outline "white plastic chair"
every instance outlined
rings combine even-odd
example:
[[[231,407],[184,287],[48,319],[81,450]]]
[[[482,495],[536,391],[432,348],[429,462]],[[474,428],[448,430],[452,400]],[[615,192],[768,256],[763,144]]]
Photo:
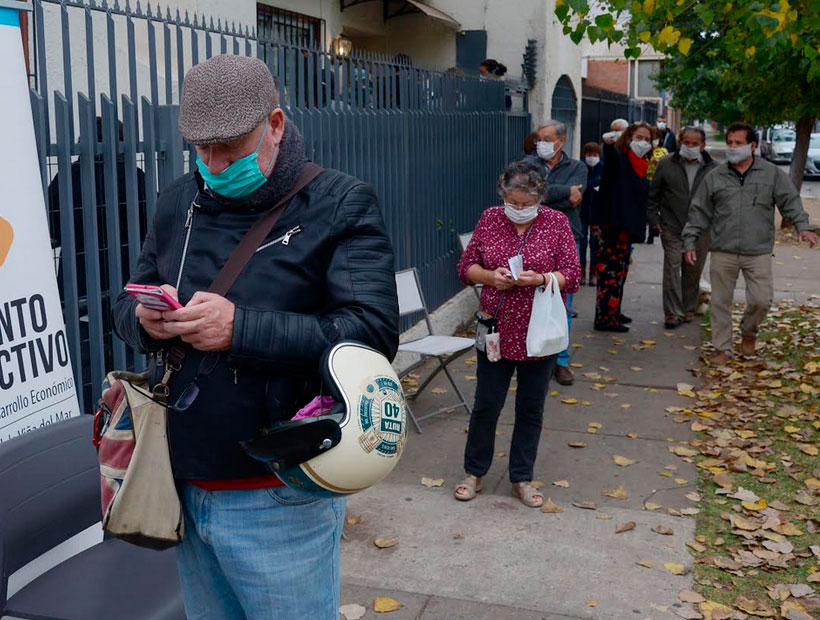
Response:
[[[422,433],[418,422],[433,416],[462,407],[470,414],[471,410],[447,366],[461,355],[473,347],[474,340],[469,338],[434,335],[428,311],[423,296],[416,269],[412,268],[395,273],[400,317],[422,312],[430,335],[399,345],[398,352],[418,354],[424,358],[435,358],[439,365],[421,383],[415,393],[409,396],[408,400],[416,398],[440,371],[444,371],[460,400],[458,404],[440,409],[417,419],[408,405],[408,410],[418,432]],[[410,372],[411,368],[402,373],[403,377]]]
[[[465,251],[473,235],[473,231],[465,233],[458,234],[458,238],[461,248],[462,252]],[[479,284],[473,284],[472,287],[477,297],[480,302],[481,291],[483,285]]]

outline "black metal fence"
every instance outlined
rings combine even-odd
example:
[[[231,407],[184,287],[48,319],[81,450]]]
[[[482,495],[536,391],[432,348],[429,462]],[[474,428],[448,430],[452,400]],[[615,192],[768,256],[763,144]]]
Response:
[[[600,142],[602,134],[608,132],[612,121],[618,118],[626,119],[630,123],[642,120],[654,125],[658,116],[658,103],[653,101],[641,101],[622,96],[615,93],[602,92],[594,95],[584,95],[582,99],[581,122],[581,145],[590,142]]]
[[[305,42],[305,38],[264,40],[251,30],[208,20],[131,3],[84,0],[34,0],[35,73],[31,95],[43,184],[77,384],[82,385],[81,406],[89,412],[108,368],[141,368],[145,361],[111,335],[110,304],[128,279],[155,208],[157,193],[170,181],[188,171],[194,154],[176,130],[180,84],[188,68],[217,53],[252,55],[264,60],[279,83],[283,109],[305,135],[309,158],[326,167],[339,169],[371,183],[378,193],[396,253],[396,269],[417,266],[429,305],[438,306],[462,289],[454,271],[459,252],[455,234],[471,230],[483,209],[496,202],[495,181],[503,165],[519,156],[531,122],[527,112],[506,113],[504,84],[401,64],[376,54],[338,56]]]

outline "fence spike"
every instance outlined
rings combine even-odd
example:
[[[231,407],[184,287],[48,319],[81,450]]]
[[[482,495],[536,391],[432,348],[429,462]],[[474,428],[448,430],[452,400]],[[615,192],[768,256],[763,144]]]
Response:
[[[114,11],[119,12],[121,12],[121,8],[119,2],[119,0],[114,0]]]
[[[231,33],[235,35],[236,34],[236,30],[235,23],[233,20],[231,23]]]
[[[179,8],[177,7],[175,15],[175,24],[178,25],[180,24],[181,18]]]
[[[150,19],[153,18],[153,15],[150,1],[148,1],[147,4],[146,16]]]
[[[214,25],[213,17],[211,15],[210,20],[209,30],[214,30],[215,26]],[[204,21],[205,17],[203,15],[203,23]]]
[[[187,9],[186,8],[184,15],[184,25],[189,26],[190,24],[189,17],[189,13]]]
[[[141,2],[140,0],[136,0],[136,6],[135,15],[140,17],[144,14],[143,13],[141,6]]]
[[[193,23],[193,28],[197,28],[199,27],[198,16],[196,12],[194,12],[193,15],[193,20],[192,25]],[[203,28],[204,26],[204,22],[203,24]]]
[[[172,21],[172,16],[171,14],[169,5],[166,5],[166,21],[168,21],[168,22]]]

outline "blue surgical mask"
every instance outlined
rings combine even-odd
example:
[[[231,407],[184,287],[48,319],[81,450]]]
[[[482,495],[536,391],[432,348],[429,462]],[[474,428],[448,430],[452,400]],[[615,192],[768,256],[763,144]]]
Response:
[[[261,136],[254,152],[231,163],[226,169],[219,173],[213,174],[198,156],[196,162],[200,174],[209,188],[217,194],[230,198],[241,198],[254,192],[267,181],[267,177],[276,159],[278,148],[276,144],[268,169],[263,175],[258,164],[258,151],[267,130],[267,125]]]

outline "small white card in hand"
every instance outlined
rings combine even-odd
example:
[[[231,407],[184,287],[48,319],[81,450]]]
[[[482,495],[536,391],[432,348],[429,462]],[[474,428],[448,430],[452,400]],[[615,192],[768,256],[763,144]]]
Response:
[[[519,274],[523,271],[523,257],[519,254],[515,256],[508,259],[508,263],[513,277],[516,282],[519,278]]]

